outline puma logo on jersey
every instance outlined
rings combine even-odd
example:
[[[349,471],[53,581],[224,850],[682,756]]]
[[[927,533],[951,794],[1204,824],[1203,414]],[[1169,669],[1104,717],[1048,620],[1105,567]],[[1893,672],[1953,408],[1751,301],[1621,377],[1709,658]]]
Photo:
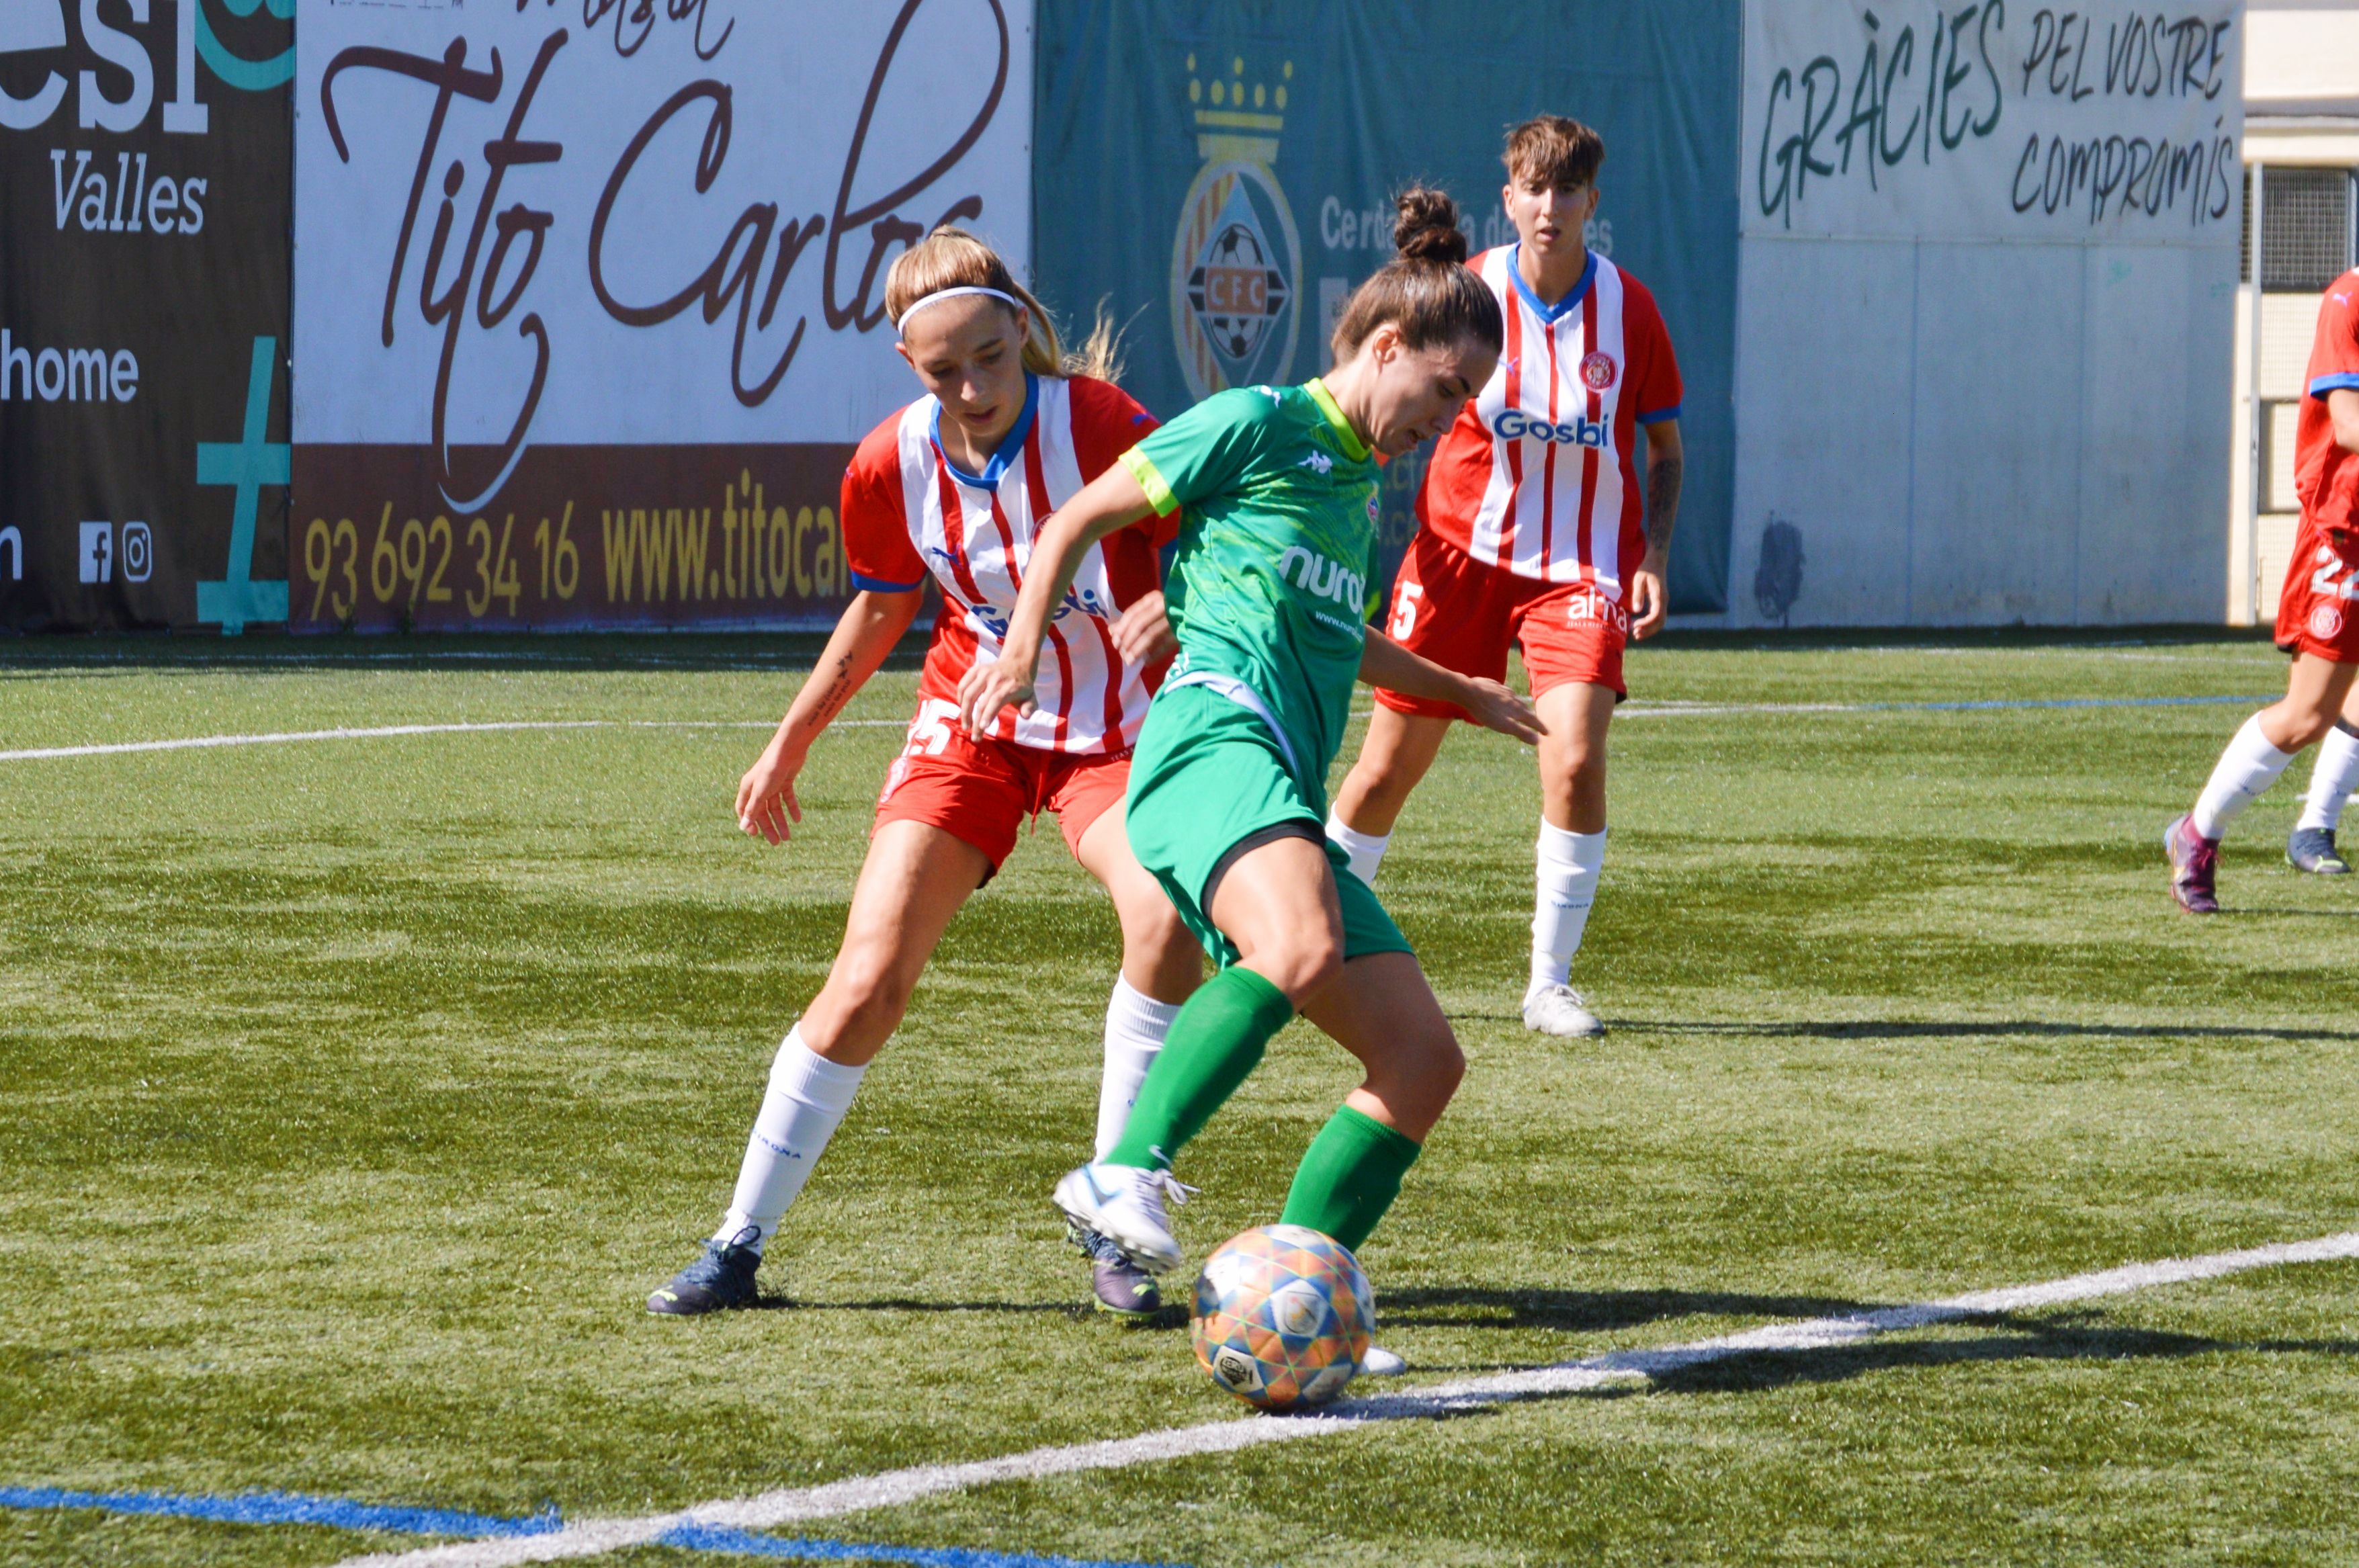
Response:
[[[1307,592],[1347,607],[1355,618],[1364,613],[1365,585],[1364,578],[1332,560],[1319,555],[1301,546],[1289,546],[1278,558],[1277,572],[1280,578]]]
[[[1314,450],[1303,458],[1298,465],[1310,469],[1322,476],[1331,473],[1333,465],[1332,460],[1325,453]]]

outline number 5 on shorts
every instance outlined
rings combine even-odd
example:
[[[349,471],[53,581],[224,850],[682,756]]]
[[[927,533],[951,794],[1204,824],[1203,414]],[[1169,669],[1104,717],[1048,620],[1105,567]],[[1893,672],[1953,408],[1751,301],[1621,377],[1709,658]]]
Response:
[[[1412,581],[1402,581],[1397,589],[1395,607],[1388,634],[1395,640],[1405,640],[1412,634],[1419,604],[1423,593],[1422,585]]]
[[[933,698],[922,703],[909,728],[905,756],[940,756],[951,738],[951,724],[958,717],[959,710],[957,702]]]

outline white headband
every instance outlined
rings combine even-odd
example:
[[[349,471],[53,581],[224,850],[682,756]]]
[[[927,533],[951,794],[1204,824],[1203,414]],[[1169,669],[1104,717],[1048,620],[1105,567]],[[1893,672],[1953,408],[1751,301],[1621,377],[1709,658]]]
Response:
[[[987,296],[1001,300],[1018,311],[1025,309],[1023,302],[1006,292],[992,288],[978,286],[961,286],[941,289],[921,297],[905,309],[896,325],[897,331],[904,327],[908,316],[929,304],[962,296]]]

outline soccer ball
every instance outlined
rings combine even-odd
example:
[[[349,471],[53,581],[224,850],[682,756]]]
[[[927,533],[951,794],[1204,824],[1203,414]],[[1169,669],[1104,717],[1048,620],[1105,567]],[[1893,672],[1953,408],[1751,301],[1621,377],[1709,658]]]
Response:
[[[1339,1243],[1307,1227],[1279,1225],[1249,1230],[1230,1240],[1210,1257],[1196,1284],[1191,1335],[1198,1362],[1220,1388],[1267,1411],[1315,1408],[1340,1396],[1365,1359],[1375,1322],[1372,1294],[1364,1274],[1353,1254]]]

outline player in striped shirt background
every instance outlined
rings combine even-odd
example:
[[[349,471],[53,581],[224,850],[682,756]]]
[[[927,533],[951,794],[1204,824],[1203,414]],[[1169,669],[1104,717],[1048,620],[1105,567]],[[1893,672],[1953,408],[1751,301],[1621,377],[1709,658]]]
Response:
[[[867,1066],[897,1026],[919,975],[952,918],[1012,851],[1025,818],[1053,811],[1072,855],[1110,891],[1124,935],[1124,957],[1106,1017],[1097,1150],[1111,1148],[1176,1013],[1201,979],[1200,951],[1157,882],[1130,853],[1121,807],[1135,744],[1153,691],[1176,646],[1165,615],[1158,550],[1176,534],[1177,520],[1150,518],[1092,546],[1048,626],[1037,709],[973,738],[957,727],[959,681],[978,659],[997,657],[1040,524],[1158,426],[1110,380],[1110,332],[1069,360],[1045,311],[983,241],[945,226],[896,259],[887,278],[886,308],[902,334],[898,349],[928,390],[863,440],[843,479],[841,517],[855,595],[771,742],[740,783],[736,811],[745,831],[781,844],[801,815],[793,788],[810,745],[879,667],[914,619],[929,577],[942,592],[905,751],[888,768],[842,946],[824,985],[779,1047],[726,1215],[696,1259],[647,1299],[649,1312],[685,1315],[753,1304],[762,1251],[846,1114]],[[1161,1306],[1153,1279],[1095,1236],[1075,1236],[1092,1258],[1098,1305],[1139,1321]]]
[[[1596,212],[1603,138],[1572,119],[1546,114],[1516,126],[1506,135],[1505,204],[1518,238],[1469,261],[1500,300],[1506,344],[1496,371],[1440,441],[1417,505],[1420,526],[1397,578],[1386,630],[1411,651],[1468,676],[1504,679],[1510,642],[1520,642],[1534,698],[1548,732],[1538,748],[1543,794],[1530,975],[1522,1011],[1527,1027],[1559,1037],[1602,1034],[1603,1027],[1569,977],[1600,878],[1606,839],[1606,738],[1614,705],[1626,694],[1622,670],[1625,643],[1659,629],[1667,609],[1665,572],[1684,465],[1678,420],[1681,383],[1667,330],[1647,288],[1585,244],[1583,227]],[[1364,879],[1373,880],[1398,814],[1462,711],[1382,689],[1360,757],[1339,791],[1326,830]],[[1647,458],[1643,494],[1636,460],[1642,426]]]

